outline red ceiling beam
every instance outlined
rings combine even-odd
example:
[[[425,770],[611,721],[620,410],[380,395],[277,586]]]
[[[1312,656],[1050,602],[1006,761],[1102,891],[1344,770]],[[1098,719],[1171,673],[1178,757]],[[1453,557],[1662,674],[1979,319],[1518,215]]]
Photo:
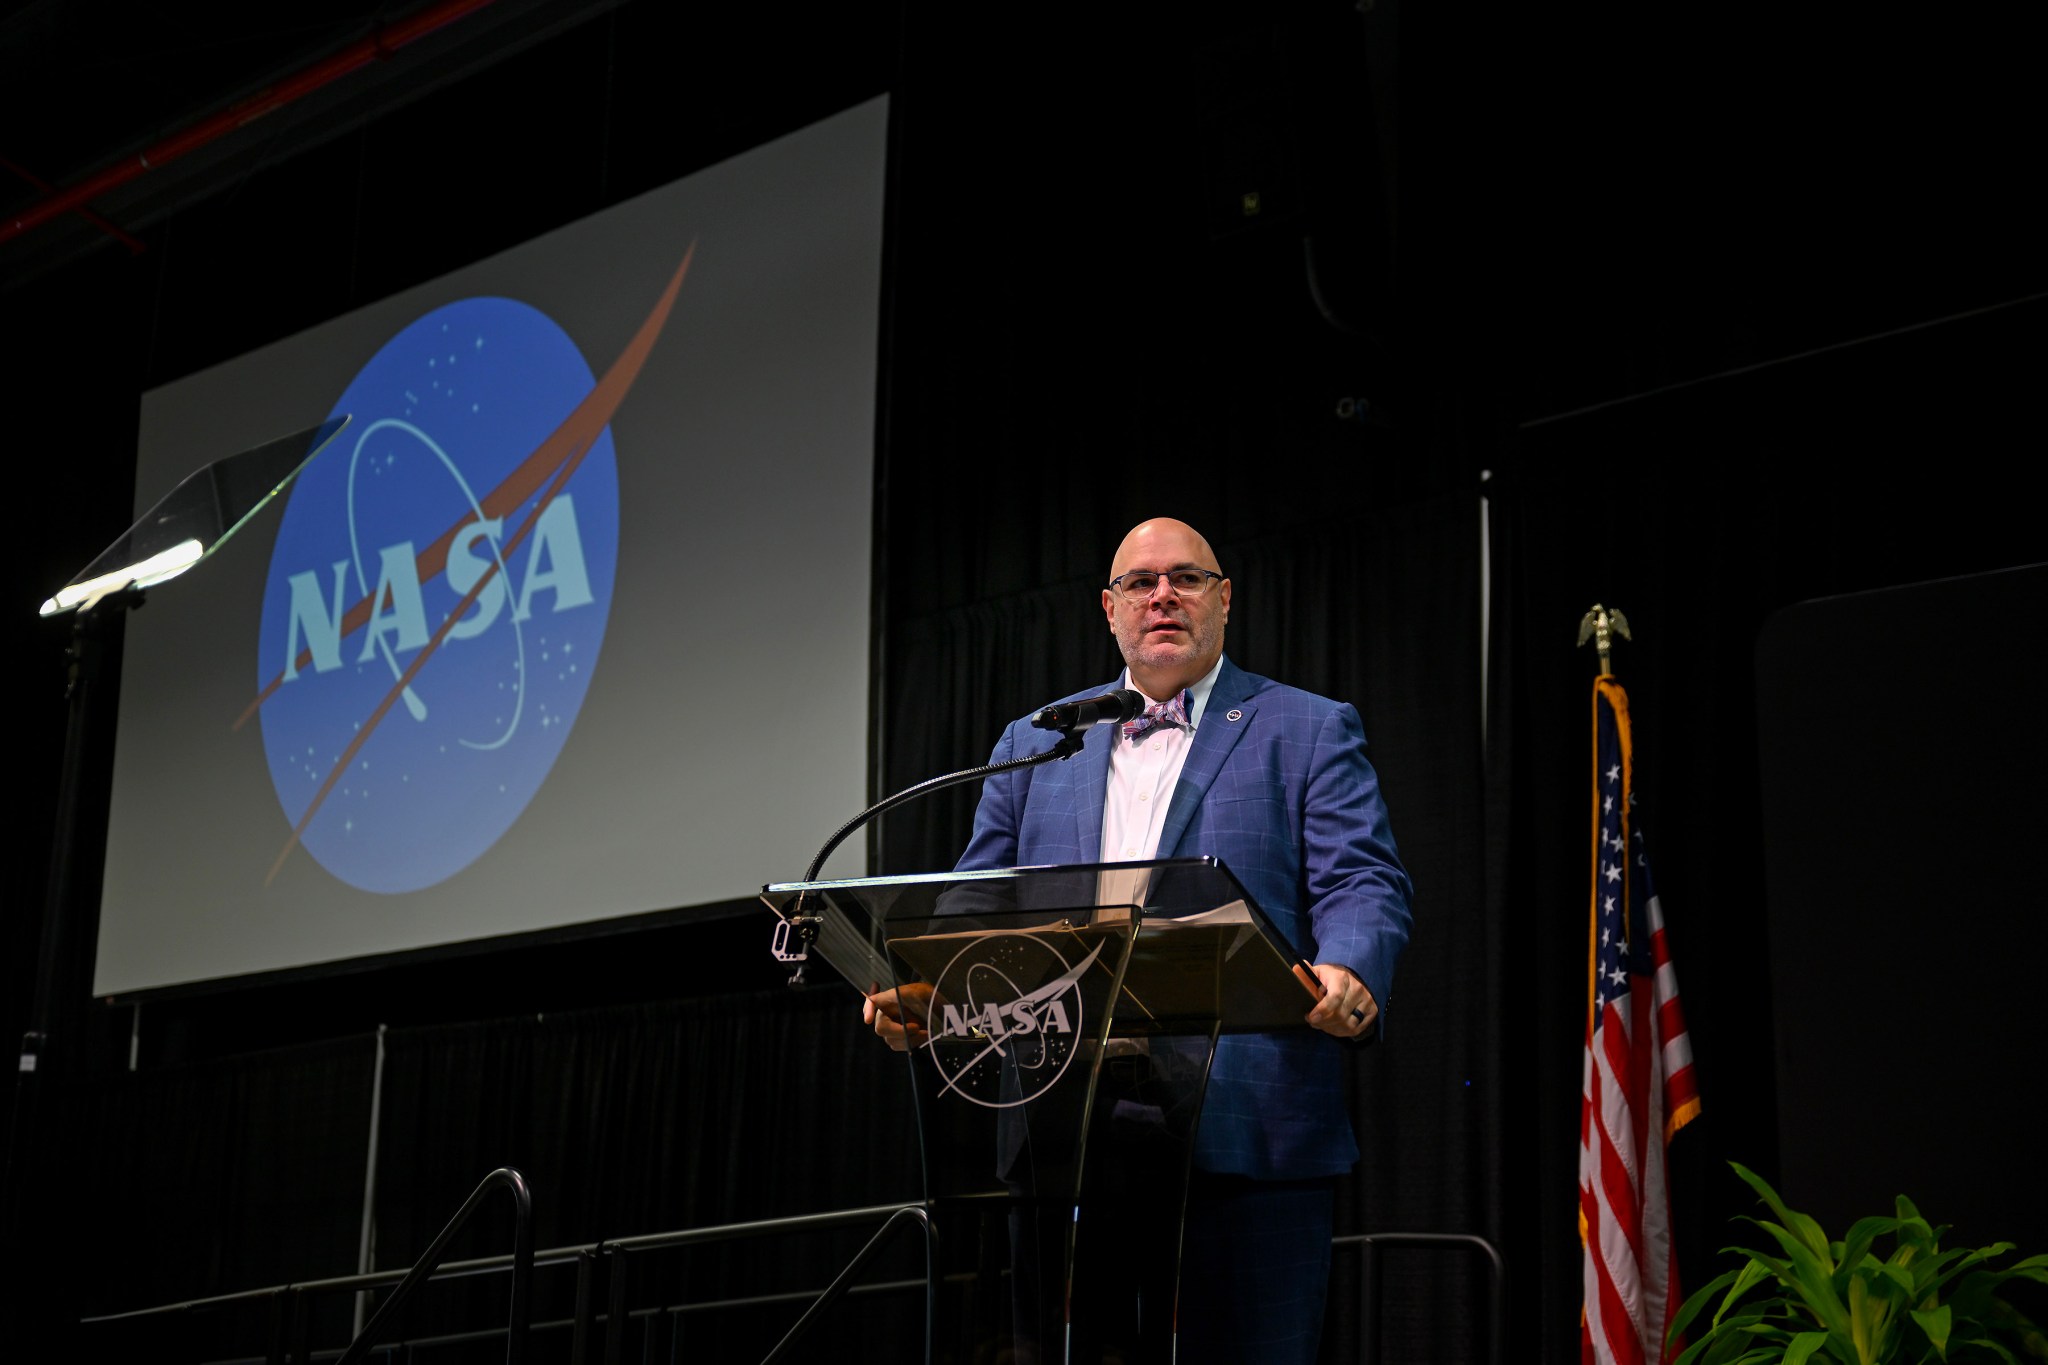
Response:
[[[387,58],[401,49],[494,2],[490,0],[442,0],[288,76],[212,116],[195,123],[0,222],[0,242],[8,241],[51,219],[89,204],[93,199],[293,103],[375,61]]]
[[[80,215],[103,232],[127,246],[131,253],[139,255],[145,251],[144,243],[91,209],[80,209]],[[37,190],[46,194],[56,193],[54,187],[31,172],[4,157],[0,157],[0,166],[27,182]]]

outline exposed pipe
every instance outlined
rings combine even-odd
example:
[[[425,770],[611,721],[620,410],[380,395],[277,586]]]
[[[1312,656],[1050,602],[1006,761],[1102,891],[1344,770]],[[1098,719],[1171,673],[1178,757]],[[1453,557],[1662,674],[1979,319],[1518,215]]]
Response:
[[[88,204],[91,200],[305,97],[372,62],[381,59],[494,2],[490,0],[441,0],[430,6],[288,76],[221,111],[123,159],[83,181],[42,200],[0,224],[0,243],[11,239],[51,219]]]

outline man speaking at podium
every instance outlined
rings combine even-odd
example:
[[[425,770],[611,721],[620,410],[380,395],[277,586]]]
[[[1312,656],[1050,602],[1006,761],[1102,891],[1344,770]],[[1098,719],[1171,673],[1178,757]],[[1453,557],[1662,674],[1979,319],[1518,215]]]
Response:
[[[1355,708],[1241,671],[1222,655],[1232,590],[1205,538],[1183,522],[1157,518],[1136,526],[1117,548],[1100,602],[1128,668],[1122,683],[1147,698],[1147,711],[1074,759],[989,777],[959,871],[1213,855],[1232,871],[1279,930],[1311,963],[1325,993],[1305,1017],[1313,1031],[1223,1037],[1217,1048],[1196,1134],[1179,1297],[1179,1360],[1312,1364],[1317,1353],[1329,1275],[1335,1182],[1360,1156],[1343,1102],[1344,1041],[1385,1030],[1393,974],[1410,930],[1409,890]],[[923,1042],[914,1020],[907,1032],[886,992],[870,1000],[863,1015],[892,1047]],[[1021,720],[1008,727],[989,760],[995,764],[1050,747],[1057,736]]]

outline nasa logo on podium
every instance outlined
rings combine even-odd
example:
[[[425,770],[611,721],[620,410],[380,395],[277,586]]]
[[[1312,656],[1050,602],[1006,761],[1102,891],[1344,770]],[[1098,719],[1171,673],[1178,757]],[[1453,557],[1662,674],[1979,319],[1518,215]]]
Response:
[[[340,443],[301,473],[280,521],[263,597],[257,664],[262,740],[274,789],[297,842],[331,875],[364,891],[398,894],[436,885],[474,863],[512,827],[548,777],[583,707],[604,643],[620,547],[618,474],[608,409],[590,431],[570,419],[587,410],[596,380],[575,342],[541,311],[509,298],[472,297],[434,309],[397,332],[362,368],[333,408],[355,418]]]
[[[944,1083],[941,1091],[989,1108],[1011,1108],[1031,1102],[1056,1084],[1072,1061],[1085,1029],[1079,979],[1097,962],[1105,944],[1100,941],[1079,961],[1072,961],[1042,934],[1002,931],[973,937],[950,959],[933,984],[932,1033],[925,1047]]]

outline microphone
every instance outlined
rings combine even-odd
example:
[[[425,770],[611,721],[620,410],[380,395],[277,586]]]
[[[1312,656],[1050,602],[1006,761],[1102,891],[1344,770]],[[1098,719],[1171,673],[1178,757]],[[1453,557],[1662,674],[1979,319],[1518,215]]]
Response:
[[[1051,730],[1072,730],[1102,723],[1121,723],[1137,716],[1146,704],[1142,694],[1132,689],[1120,689],[1099,696],[1046,707],[1031,718],[1031,724],[1037,728]]]

